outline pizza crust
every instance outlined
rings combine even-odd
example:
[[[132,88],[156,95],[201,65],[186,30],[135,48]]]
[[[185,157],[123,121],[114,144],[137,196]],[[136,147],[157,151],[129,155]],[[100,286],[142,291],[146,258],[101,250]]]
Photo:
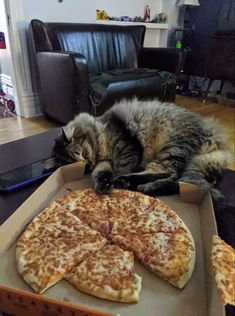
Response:
[[[196,259],[196,249],[193,237],[187,226],[182,222],[184,227],[188,234],[188,236],[191,242],[191,244],[190,246],[191,250],[189,254],[189,260],[188,271],[180,278],[178,282],[177,287],[181,289],[184,288],[190,279],[194,270]]]
[[[217,235],[213,235],[212,242],[212,265],[215,276],[215,279],[219,294],[221,300],[224,305],[229,304],[235,306],[235,250],[231,246],[226,243]]]
[[[99,286],[98,285],[90,286],[86,283],[84,282],[80,282],[79,279],[69,279],[67,276],[66,279],[71,283],[78,289],[87,294],[95,296],[103,299],[120,302],[127,303],[135,303],[139,301],[139,294],[141,290],[141,282],[142,278],[139,275],[135,274],[135,280],[137,289],[134,291],[130,289],[115,290],[110,287],[109,285]]]
[[[132,253],[123,250],[119,247],[115,245],[107,245],[94,255],[89,257],[79,265],[66,274],[65,278],[77,288],[85,293],[109,300],[129,303],[138,301],[141,288],[141,277],[135,273],[134,264],[134,258]]]
[[[194,270],[196,258],[196,252],[195,247],[194,245],[194,250],[191,252],[190,259],[189,263],[188,270],[179,280],[177,284],[177,286],[179,289],[183,289],[186,285],[190,279]],[[194,242],[192,243],[194,244]]]

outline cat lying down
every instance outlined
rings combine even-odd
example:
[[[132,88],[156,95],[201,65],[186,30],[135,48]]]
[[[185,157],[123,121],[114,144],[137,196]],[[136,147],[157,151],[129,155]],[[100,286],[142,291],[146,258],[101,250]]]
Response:
[[[179,189],[178,182],[181,181],[196,184],[206,188],[216,195],[213,185],[221,172],[231,160],[231,154],[227,146],[226,137],[222,128],[212,119],[202,118],[196,114],[170,103],[163,103],[158,100],[144,101],[134,100],[123,100],[116,104],[101,116],[96,118],[86,113],[81,114],[77,116],[63,128],[63,134],[56,141],[54,148],[56,159],[64,163],[80,161],[87,161],[87,170],[91,171],[95,190],[100,194],[109,194],[114,187],[136,190],[152,196],[167,195],[177,193]]]

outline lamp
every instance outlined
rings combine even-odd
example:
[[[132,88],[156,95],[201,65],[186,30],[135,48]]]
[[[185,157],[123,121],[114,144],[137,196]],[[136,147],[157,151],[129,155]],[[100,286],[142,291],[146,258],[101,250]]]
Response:
[[[185,22],[185,17],[186,11],[188,7],[199,6],[200,6],[200,4],[198,0],[178,0],[178,3],[177,1],[176,6],[180,7],[179,10],[178,21],[178,26],[176,29],[176,46],[177,48],[181,48],[182,47],[181,40],[182,42],[183,33],[186,29],[184,28]],[[193,26],[192,29],[194,29]]]
[[[180,7],[178,19],[178,25],[180,29],[183,29],[184,25],[185,15],[186,10],[188,6],[200,6],[200,4],[198,0],[179,0],[176,5]]]
[[[199,6],[200,4],[198,0],[179,0],[177,4],[177,6]]]

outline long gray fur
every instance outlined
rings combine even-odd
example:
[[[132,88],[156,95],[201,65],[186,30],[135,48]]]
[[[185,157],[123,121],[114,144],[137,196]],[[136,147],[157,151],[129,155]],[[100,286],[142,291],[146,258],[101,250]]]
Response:
[[[179,181],[188,182],[211,189],[215,193],[212,187],[218,176],[231,160],[232,157],[227,145],[227,139],[222,127],[217,124],[214,119],[202,118],[196,114],[170,103],[163,103],[158,100],[144,101],[134,100],[122,100],[106,112],[101,117],[95,118],[86,113],[80,114],[64,128],[65,135],[56,141],[55,152],[57,158],[66,162],[85,160],[92,173],[95,190],[99,193],[104,194],[110,193],[113,187],[126,188],[139,191],[151,195],[158,195],[177,193]]]

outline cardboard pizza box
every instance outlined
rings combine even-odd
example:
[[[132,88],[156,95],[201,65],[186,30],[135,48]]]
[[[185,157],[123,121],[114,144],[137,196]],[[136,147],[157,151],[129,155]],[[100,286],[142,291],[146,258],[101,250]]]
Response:
[[[190,280],[184,289],[180,290],[172,286],[158,277],[139,263],[136,263],[136,272],[142,276],[142,287],[139,302],[132,304],[113,302],[97,298],[83,293],[76,289],[64,279],[49,289],[42,295],[35,294],[23,280],[17,272],[15,258],[15,243],[27,224],[51,201],[73,190],[91,186],[90,176],[84,176],[84,164],[76,163],[58,169],[28,198],[0,228],[0,310],[22,316],[36,315],[45,315],[50,316],[61,315],[80,316],[91,315],[156,316],[221,316],[225,315],[225,310],[219,299],[210,262],[212,235],[217,233],[212,202],[209,194],[192,185],[182,183],[180,187],[180,196],[176,195],[162,198],[183,220],[190,230],[194,238],[196,247],[196,260],[195,269]]]

